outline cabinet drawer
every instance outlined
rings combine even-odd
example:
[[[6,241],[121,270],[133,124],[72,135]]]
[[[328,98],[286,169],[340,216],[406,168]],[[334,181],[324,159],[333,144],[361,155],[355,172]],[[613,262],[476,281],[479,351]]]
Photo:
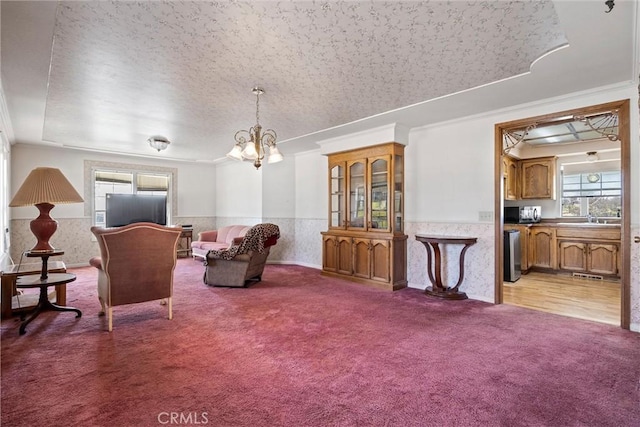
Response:
[[[592,240],[612,240],[619,241],[621,237],[621,233],[619,228],[605,228],[577,227],[558,227],[556,233],[557,238],[574,238]]]

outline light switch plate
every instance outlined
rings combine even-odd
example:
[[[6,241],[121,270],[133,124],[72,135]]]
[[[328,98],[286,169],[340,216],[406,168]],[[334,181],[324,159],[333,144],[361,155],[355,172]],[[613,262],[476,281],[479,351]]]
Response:
[[[493,212],[489,211],[479,211],[479,221],[482,222],[492,222],[494,217],[493,216]]]

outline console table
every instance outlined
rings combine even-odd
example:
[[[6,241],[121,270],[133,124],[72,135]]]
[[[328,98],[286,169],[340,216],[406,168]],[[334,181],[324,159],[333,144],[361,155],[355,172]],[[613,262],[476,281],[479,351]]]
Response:
[[[416,239],[424,244],[427,251],[427,265],[429,278],[433,286],[426,288],[425,293],[434,296],[446,299],[458,300],[467,298],[466,293],[459,291],[459,287],[463,280],[464,276],[464,256],[469,247],[477,242],[477,237],[446,236],[440,235],[426,235],[416,234]],[[448,288],[443,285],[441,273],[442,265],[440,244],[460,244],[465,245],[461,251],[459,261],[459,279],[455,286]],[[435,266],[432,264],[435,260]]]
[[[34,276],[27,276],[19,277],[16,284],[17,288],[40,288],[39,300],[35,309],[28,319],[22,321],[19,331],[20,335],[26,334],[26,326],[33,320],[43,311],[49,310],[60,311],[71,311],[76,312],[76,318],[80,318],[82,314],[80,310],[72,307],[67,307],[53,304],[49,301],[47,289],[50,286],[55,286],[69,283],[76,280],[76,275],[67,273],[51,273],[45,278]]]

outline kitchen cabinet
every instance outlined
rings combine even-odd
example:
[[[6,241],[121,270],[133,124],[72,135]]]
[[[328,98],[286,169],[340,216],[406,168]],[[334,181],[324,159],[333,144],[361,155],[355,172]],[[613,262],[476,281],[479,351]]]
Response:
[[[583,242],[561,241],[559,244],[559,268],[564,270],[575,271],[587,271],[587,244]]]
[[[556,199],[556,156],[552,157],[548,157],[527,159],[519,161],[520,181],[520,199]]]
[[[544,269],[557,269],[556,231],[554,227],[535,226],[530,228],[529,247],[529,266]]]
[[[404,220],[404,146],[397,143],[388,143],[329,155],[329,218],[328,231],[323,232],[323,274],[343,276],[352,280],[389,289],[398,289],[406,286],[406,244],[407,236],[403,234]]]
[[[521,264],[521,272],[525,274],[528,273],[530,267],[529,262],[530,255],[529,254],[530,226],[522,224],[504,224],[504,230],[516,230],[520,232],[520,242]]]
[[[519,162],[515,159],[504,154],[503,159],[504,183],[504,198],[507,200],[518,200],[519,196],[519,190],[518,180],[519,174],[518,172],[519,168]]]
[[[620,261],[619,257],[620,231],[619,227],[605,227],[591,226],[587,228],[579,226],[571,227],[564,226],[557,229],[557,235],[559,251],[559,269],[567,271],[603,276],[619,276],[619,269]]]
[[[618,244],[588,243],[587,272],[589,273],[599,275],[618,275],[619,271],[618,264]]]

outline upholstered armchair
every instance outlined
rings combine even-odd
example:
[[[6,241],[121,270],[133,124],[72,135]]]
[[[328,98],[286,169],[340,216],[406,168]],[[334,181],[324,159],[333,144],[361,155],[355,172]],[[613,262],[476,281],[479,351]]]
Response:
[[[271,245],[275,245],[280,235],[278,225],[265,223],[256,225],[247,231],[241,243],[224,250],[212,250],[207,253],[204,280],[207,285],[230,287],[244,287],[249,283],[261,280]]]
[[[168,309],[168,318],[172,319],[173,276],[177,257],[177,246],[181,231],[181,227],[167,227],[151,223],[134,223],[123,227],[111,228],[92,227],[91,230],[98,240],[101,256],[92,258],[90,264],[99,269],[98,284],[98,294],[102,309],[100,315],[104,315],[106,310],[108,317],[108,330],[112,331],[113,306],[167,299]]]

